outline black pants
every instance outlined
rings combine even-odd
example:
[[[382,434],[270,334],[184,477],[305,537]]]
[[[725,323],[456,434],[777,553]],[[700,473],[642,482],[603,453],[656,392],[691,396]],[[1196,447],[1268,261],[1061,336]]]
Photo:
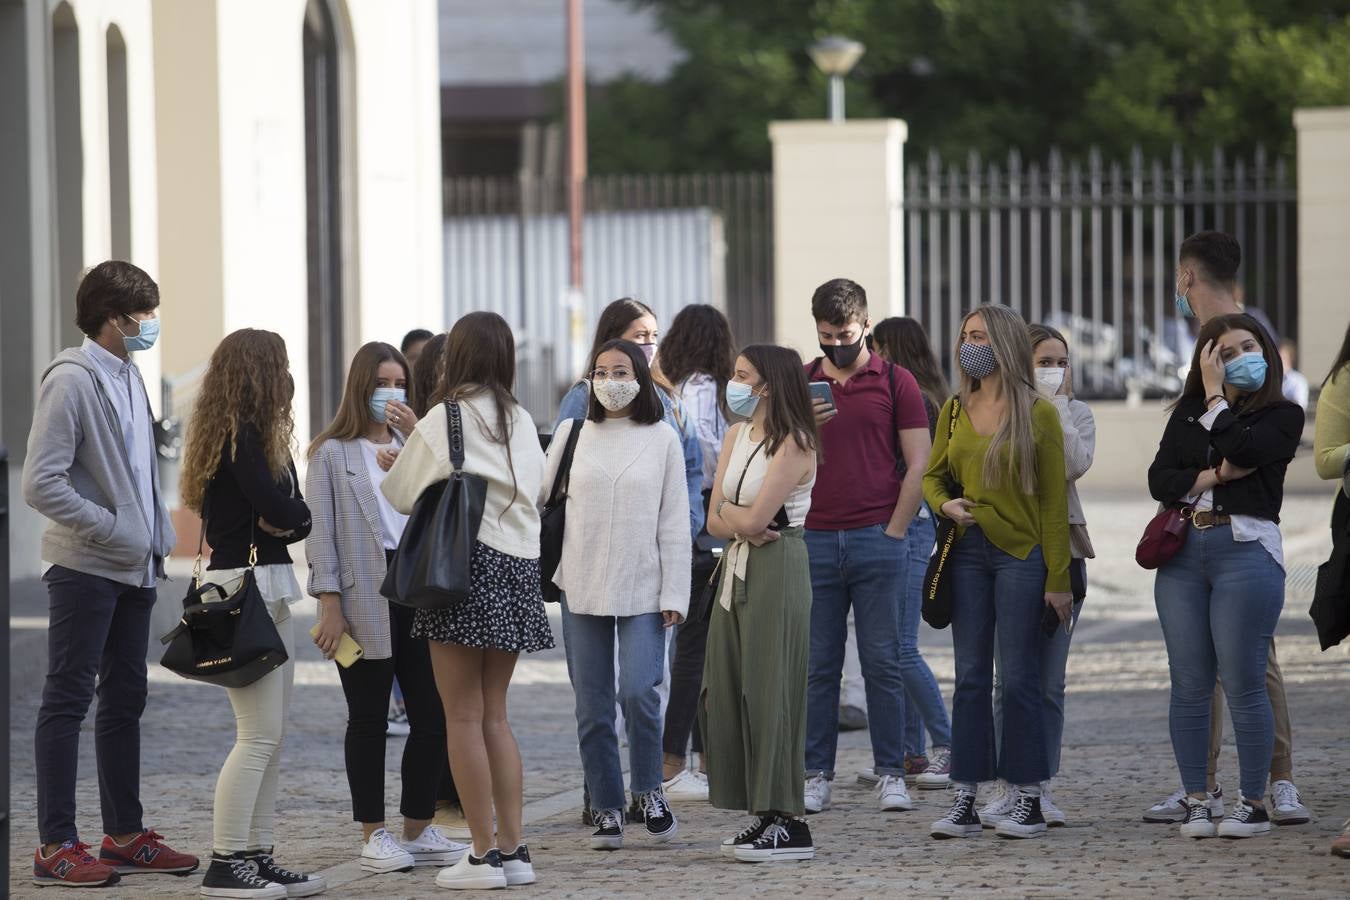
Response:
[[[142,808],[139,797],[140,768],[140,721],[147,699],[147,651],[150,616],[156,597],[155,588],[139,588],[54,565],[43,575],[49,591],[48,668],[37,718],[34,744],[39,832],[42,843],[59,843],[77,838],[75,797],[81,725],[97,690],[99,700],[94,731],[103,831],[109,835],[142,831]]]
[[[691,588],[690,617],[678,627],[675,642],[675,652],[670,671],[671,682],[663,735],[663,753],[685,757],[692,738],[692,751],[703,753],[702,739],[697,722],[697,703],[701,688],[709,623],[711,619],[707,584],[716,564],[711,554],[695,549]]]
[[[337,667],[348,706],[348,721],[344,746],[346,767],[352,799],[354,820],[365,824],[385,821],[384,782],[387,719],[393,680],[396,674],[403,693],[411,732],[406,741],[402,759],[401,814],[410,819],[431,819],[434,815],[438,783],[447,766],[446,732],[442,705],[435,684],[427,641],[410,637],[414,610],[389,603],[393,658],[374,660],[363,658],[349,668]]]

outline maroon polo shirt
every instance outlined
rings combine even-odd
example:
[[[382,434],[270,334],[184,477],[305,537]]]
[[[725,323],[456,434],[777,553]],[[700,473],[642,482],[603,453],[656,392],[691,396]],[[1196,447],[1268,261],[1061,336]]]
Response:
[[[820,429],[824,461],[819,465],[805,528],[816,530],[847,530],[889,523],[897,502],[902,480],[895,461],[899,442],[895,430],[928,429],[929,424],[922,394],[912,374],[903,367],[885,362],[873,352],[866,366],[841,385],[826,374],[820,358],[804,366],[809,381],[829,382],[838,415]]]

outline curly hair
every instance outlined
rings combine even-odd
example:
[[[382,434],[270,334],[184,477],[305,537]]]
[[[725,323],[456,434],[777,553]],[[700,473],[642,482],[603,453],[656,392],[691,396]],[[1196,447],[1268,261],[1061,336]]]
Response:
[[[227,335],[213,352],[199,390],[186,434],[180,491],[184,505],[200,514],[208,483],[217,472],[226,448],[234,454],[240,430],[248,424],[257,430],[273,476],[280,478],[291,460],[294,431],[293,401],[294,389],[284,339],[274,332],[244,328]]]
[[[685,307],[675,316],[658,350],[656,368],[673,385],[679,385],[693,375],[701,373],[712,376],[716,382],[719,405],[723,404],[725,386],[733,374],[736,351],[733,337],[726,317],[713,306],[706,304],[694,304]],[[723,409],[724,418],[729,412]]]

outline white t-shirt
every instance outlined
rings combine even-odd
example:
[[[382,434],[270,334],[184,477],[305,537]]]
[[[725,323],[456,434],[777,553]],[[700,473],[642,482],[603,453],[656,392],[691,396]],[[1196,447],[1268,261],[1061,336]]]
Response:
[[[379,444],[362,438],[359,439],[372,487],[377,500],[381,525],[381,541],[385,549],[396,549],[409,517],[397,511],[381,491],[381,486],[387,474],[378,464],[377,455],[380,450],[393,448],[393,443]]]

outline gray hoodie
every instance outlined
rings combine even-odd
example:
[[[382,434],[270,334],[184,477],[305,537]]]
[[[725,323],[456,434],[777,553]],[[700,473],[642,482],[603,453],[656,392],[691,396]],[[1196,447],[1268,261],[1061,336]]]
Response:
[[[22,488],[26,503],[51,521],[42,541],[42,558],[56,565],[133,586],[142,585],[152,554],[160,559],[156,574],[164,578],[162,560],[173,548],[176,539],[160,490],[157,467],[152,465],[155,517],[148,522],[137,493],[115,408],[92,361],[81,349],[64,349],[44,372],[29,438]]]

